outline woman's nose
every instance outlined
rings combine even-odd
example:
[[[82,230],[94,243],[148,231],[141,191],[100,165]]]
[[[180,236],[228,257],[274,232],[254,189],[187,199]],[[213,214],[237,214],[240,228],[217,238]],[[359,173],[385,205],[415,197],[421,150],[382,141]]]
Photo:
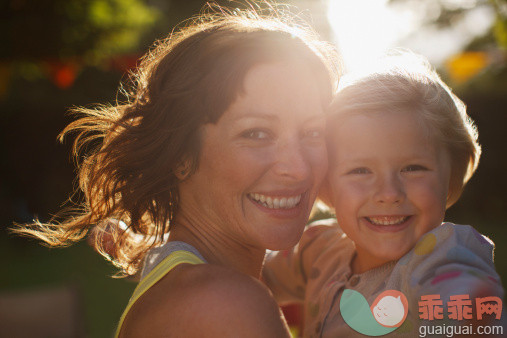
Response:
[[[298,141],[288,141],[280,147],[277,155],[276,162],[273,168],[274,172],[278,175],[296,180],[304,180],[311,174],[311,165],[308,157],[301,145]]]
[[[383,178],[379,180],[376,191],[375,196],[375,201],[380,203],[391,204],[398,204],[404,201],[405,197],[405,191],[404,186],[399,177],[395,175],[391,175]]]

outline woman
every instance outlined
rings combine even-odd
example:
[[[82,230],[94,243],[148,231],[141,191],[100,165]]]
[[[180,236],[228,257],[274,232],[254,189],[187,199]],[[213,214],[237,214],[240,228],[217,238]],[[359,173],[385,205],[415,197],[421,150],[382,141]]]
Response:
[[[154,50],[145,56],[137,72],[136,82],[128,103],[94,110],[80,110],[86,116],[70,124],[63,132],[77,131],[76,152],[86,143],[103,138],[97,150],[88,154],[79,171],[80,185],[86,196],[85,209],[82,214],[57,225],[38,225],[38,229],[26,228],[21,231],[38,237],[53,245],[80,240],[94,224],[98,248],[127,274],[135,273],[146,256],[143,277],[122,318],[117,333],[121,337],[157,336],[194,337],[277,337],[288,336],[288,330],[278,307],[259,278],[266,249],[277,250],[293,247],[300,238],[327,167],[327,156],[324,139],[325,120],[323,114],[332,94],[335,81],[334,51],[310,34],[307,29],[285,23],[279,18],[262,18],[252,12],[232,15],[225,14],[202,16],[191,25],[158,44]],[[104,249],[103,234],[113,238],[112,247]]]

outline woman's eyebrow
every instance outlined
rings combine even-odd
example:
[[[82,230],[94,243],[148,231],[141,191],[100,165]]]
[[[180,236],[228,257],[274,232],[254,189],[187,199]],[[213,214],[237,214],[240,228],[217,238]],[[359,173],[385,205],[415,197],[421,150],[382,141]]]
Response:
[[[275,113],[253,112],[248,112],[236,117],[231,121],[236,121],[244,119],[262,119],[271,121],[275,121],[279,120],[279,116]],[[304,120],[304,122],[308,122],[324,120],[326,119],[326,114],[323,112],[318,114],[310,115],[309,117]]]
[[[258,112],[249,112],[244,114],[243,114],[233,119],[233,121],[236,121],[244,119],[251,119],[253,118],[258,119],[273,120],[277,120],[279,119],[277,115],[278,114],[272,113],[273,114]]]

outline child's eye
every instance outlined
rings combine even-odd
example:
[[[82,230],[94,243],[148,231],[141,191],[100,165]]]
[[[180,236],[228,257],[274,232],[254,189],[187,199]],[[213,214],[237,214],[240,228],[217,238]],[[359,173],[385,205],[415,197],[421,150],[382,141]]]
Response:
[[[429,170],[428,169],[427,167],[420,165],[415,164],[413,165],[409,165],[402,169],[402,171],[407,172],[425,171]]]
[[[269,131],[262,129],[250,129],[252,130],[248,130],[242,133],[241,136],[248,139],[257,140],[265,140],[269,138],[271,136],[270,135]]]
[[[357,167],[359,168],[355,168],[347,172],[347,174],[367,174],[371,172],[368,168],[364,167]]]

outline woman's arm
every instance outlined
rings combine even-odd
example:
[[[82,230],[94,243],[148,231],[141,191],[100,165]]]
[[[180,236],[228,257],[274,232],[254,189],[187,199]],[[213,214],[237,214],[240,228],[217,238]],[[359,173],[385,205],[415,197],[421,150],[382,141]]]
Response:
[[[206,264],[197,266],[183,265],[178,267],[156,284],[135,304],[129,313],[123,325],[120,337],[257,337],[290,337],[289,331],[282,313],[266,287],[256,279],[224,267]]]

